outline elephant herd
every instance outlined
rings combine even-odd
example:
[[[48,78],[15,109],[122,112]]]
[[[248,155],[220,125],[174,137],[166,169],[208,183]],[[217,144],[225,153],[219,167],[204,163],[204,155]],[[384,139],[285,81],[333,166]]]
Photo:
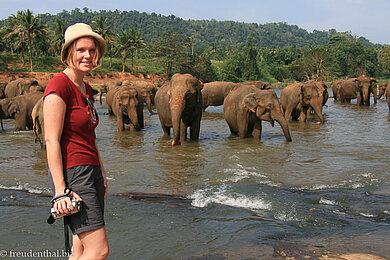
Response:
[[[105,93],[108,113],[116,118],[118,131],[123,131],[129,124],[129,129],[138,131],[144,128],[144,120],[143,109],[145,103],[150,113],[154,114],[151,106],[155,106],[164,135],[170,137],[171,127],[173,131],[172,147],[186,141],[188,127],[190,132],[189,136],[190,140],[198,140],[200,131],[202,114],[208,106],[223,106],[224,117],[232,134],[238,135],[241,139],[252,135],[255,139],[261,139],[262,121],[268,121],[273,127],[275,120],[280,126],[287,142],[291,140],[288,121],[296,120],[303,124],[310,113],[314,113],[318,118],[317,124],[324,124],[324,117],[322,111],[329,97],[327,87],[324,82],[318,81],[296,82],[284,88],[278,97],[269,82],[255,81],[249,81],[238,83],[218,81],[203,84],[200,80],[189,74],[175,74],[159,88],[152,83],[144,81],[133,81],[127,80],[114,84],[102,85],[99,90],[100,102]],[[8,83],[0,82],[0,119],[15,118],[15,130],[23,130],[27,128],[34,131],[37,141],[44,145],[43,130],[43,103],[42,99],[44,88],[39,86],[36,80],[21,78]],[[386,96],[390,111],[390,81],[378,84],[375,79],[363,76],[357,78],[336,80],[333,84],[333,97],[335,101],[346,102],[357,99],[357,105],[370,105],[370,95],[373,94],[375,104],[381,96]]]

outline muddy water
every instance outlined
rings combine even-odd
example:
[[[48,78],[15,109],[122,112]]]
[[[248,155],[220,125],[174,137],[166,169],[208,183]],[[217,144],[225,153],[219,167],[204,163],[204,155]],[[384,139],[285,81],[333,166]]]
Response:
[[[106,203],[106,220],[111,250],[109,259],[127,259],[246,258],[271,259],[284,252],[288,255],[299,256],[331,253],[366,253],[390,258],[390,171],[390,123],[387,119],[388,106],[383,100],[369,107],[358,107],[354,104],[340,105],[330,99],[324,109],[326,124],[317,126],[313,117],[303,128],[297,123],[290,123],[290,129],[293,141],[287,144],[278,123],[273,129],[268,122],[263,122],[263,140],[243,139],[231,136],[223,116],[222,107],[209,107],[203,115],[199,142],[186,143],[181,146],[172,148],[168,139],[162,137],[162,131],[157,115],[151,115],[145,110],[145,129],[140,132],[117,133],[115,119],[106,115],[106,105],[97,105],[101,123],[97,129],[97,141],[109,178],[109,193]],[[31,131],[12,132],[13,122],[8,119],[5,123],[5,131],[0,133],[0,249],[19,251],[63,250],[62,222],[58,221],[53,226],[46,224],[50,195],[45,154],[35,142]],[[143,200],[132,200],[114,195],[123,192],[139,192],[173,194],[178,196],[168,198],[151,198]]]

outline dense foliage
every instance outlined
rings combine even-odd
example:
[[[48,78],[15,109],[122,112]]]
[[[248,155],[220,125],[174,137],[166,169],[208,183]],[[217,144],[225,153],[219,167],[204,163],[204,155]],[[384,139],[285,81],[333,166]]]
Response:
[[[33,57],[46,56],[55,57],[59,55],[65,28],[73,23],[82,22],[89,24],[106,39],[108,46],[103,64],[114,70],[140,72],[156,72],[171,76],[174,72],[190,73],[205,81],[220,80],[238,81],[249,80],[261,80],[276,81],[317,79],[328,80],[343,77],[352,77],[364,74],[375,77],[390,77],[390,47],[371,43],[363,37],[357,37],[348,32],[341,33],[334,30],[309,32],[296,26],[283,23],[270,23],[262,25],[229,21],[185,20],[172,15],[166,16],[153,13],[149,14],[135,11],[92,11],[86,7],[82,10],[76,8],[70,12],[65,10],[55,15],[45,14],[34,16],[30,10],[21,11],[0,22],[0,52],[19,55],[25,64],[25,56],[29,56],[30,70],[33,71]],[[121,66],[114,60],[121,60]]]

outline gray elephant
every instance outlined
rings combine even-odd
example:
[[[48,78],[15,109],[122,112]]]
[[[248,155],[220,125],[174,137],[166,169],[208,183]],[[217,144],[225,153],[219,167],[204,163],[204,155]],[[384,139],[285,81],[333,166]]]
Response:
[[[372,83],[371,90],[370,88],[370,93],[369,95],[373,94],[372,95],[374,99],[374,104],[378,103],[377,102],[378,96],[378,84],[377,86],[376,82],[375,78],[370,78],[373,80],[375,80],[375,83]]]
[[[104,85],[100,86],[98,92],[99,96],[99,100],[100,104],[102,104],[103,94],[107,94],[110,89],[117,87],[122,85],[122,82],[118,81],[119,82],[113,82],[105,83]]]
[[[170,136],[170,128],[173,128],[173,135],[172,146],[179,145],[187,139],[187,128],[190,127],[190,140],[198,140],[200,131],[200,125],[202,114],[202,95],[201,91],[204,84],[196,78],[189,74],[177,74],[173,75],[170,81],[160,87],[156,94],[155,99],[156,106],[162,128],[165,136]]]
[[[241,85],[246,85],[255,86],[259,88],[260,89],[273,89],[271,84],[270,82],[256,81],[247,81],[239,83]]]
[[[33,127],[33,131],[35,135],[35,141],[40,143],[42,148],[43,147],[45,146],[44,133],[44,127],[43,108],[43,98],[40,98],[33,108],[31,115],[32,117]]]
[[[0,101],[0,118],[5,119],[10,118],[15,119],[15,131],[24,130],[27,126],[29,130],[33,130],[32,113],[33,108],[39,99],[43,97],[43,92],[35,92],[33,93],[29,93],[25,95],[21,95],[11,98],[7,98]]]
[[[16,96],[25,94],[30,92],[30,87],[33,86],[38,85],[38,82],[34,79],[23,78],[19,78],[8,83],[5,89],[5,95],[7,98],[11,98]]]
[[[152,82],[144,81],[131,81],[129,85],[137,89],[141,94],[145,103],[146,103],[148,110],[150,113],[151,114],[155,114],[152,109],[152,105],[156,104],[155,103],[154,101],[156,93],[158,88]]]
[[[339,99],[339,92],[340,84],[346,79],[339,79],[333,82],[333,84],[332,89],[334,101],[338,101]]]
[[[357,105],[370,105],[370,94],[372,90],[372,85],[376,84],[376,80],[372,78],[369,78],[365,76],[361,76],[357,78],[352,78],[344,81],[340,84],[339,93],[340,102],[344,103],[349,102],[353,99],[357,99]]]
[[[380,83],[377,85],[378,91],[379,89],[377,99],[379,99],[383,96],[386,97],[386,89],[389,84],[390,86],[390,81],[385,82],[381,83]]]
[[[213,82],[205,83],[203,88],[202,91],[202,101],[203,111],[209,106],[218,106],[223,105],[224,98],[228,95],[229,91],[235,86],[238,84],[231,82],[220,81],[217,81]]]
[[[118,131],[125,131],[125,124],[130,124],[129,130],[135,130],[140,131],[144,127],[143,106],[143,100],[141,94],[134,88],[123,86],[125,87],[116,87],[110,90],[107,94],[106,99],[108,111],[111,115],[115,115],[117,119],[117,123]]]
[[[324,122],[324,118],[322,114],[322,109],[324,100],[323,93],[316,85],[310,82],[305,83],[295,83],[288,86],[283,89],[281,93],[280,99],[286,120],[289,121],[291,117],[293,121],[294,120],[298,120],[302,123],[306,121],[309,108],[314,110],[319,119],[321,124],[325,123]]]
[[[260,139],[262,130],[262,120],[269,121],[273,127],[276,120],[280,125],[287,141],[292,141],[289,129],[288,124],[284,116],[279,102],[277,96],[273,90],[268,89],[262,90],[253,85],[248,85],[246,86],[238,86],[232,89],[225,99],[223,105],[224,116],[232,134],[239,134],[240,138],[244,138],[253,133],[253,137],[256,139]]]
[[[6,98],[5,92],[5,88],[7,84],[8,83],[4,81],[0,81],[0,99],[2,99]]]

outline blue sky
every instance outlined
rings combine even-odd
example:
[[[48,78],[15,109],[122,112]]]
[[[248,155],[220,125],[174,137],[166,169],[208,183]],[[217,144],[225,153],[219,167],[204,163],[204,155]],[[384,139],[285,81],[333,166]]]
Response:
[[[117,9],[121,11],[135,10],[142,12],[168,15],[172,14],[180,18],[197,20],[202,19],[209,20],[214,19],[220,21],[227,20],[262,24],[276,22],[285,22],[291,25],[296,25],[311,32],[315,29],[320,30],[335,29],[340,32],[349,31],[358,36],[362,36],[375,43],[390,44],[390,0],[190,0],[83,0],[0,0],[0,19],[4,19],[20,10],[31,9],[35,15],[45,13],[57,14],[63,10],[71,11],[76,8],[82,9],[86,7],[93,11]]]

